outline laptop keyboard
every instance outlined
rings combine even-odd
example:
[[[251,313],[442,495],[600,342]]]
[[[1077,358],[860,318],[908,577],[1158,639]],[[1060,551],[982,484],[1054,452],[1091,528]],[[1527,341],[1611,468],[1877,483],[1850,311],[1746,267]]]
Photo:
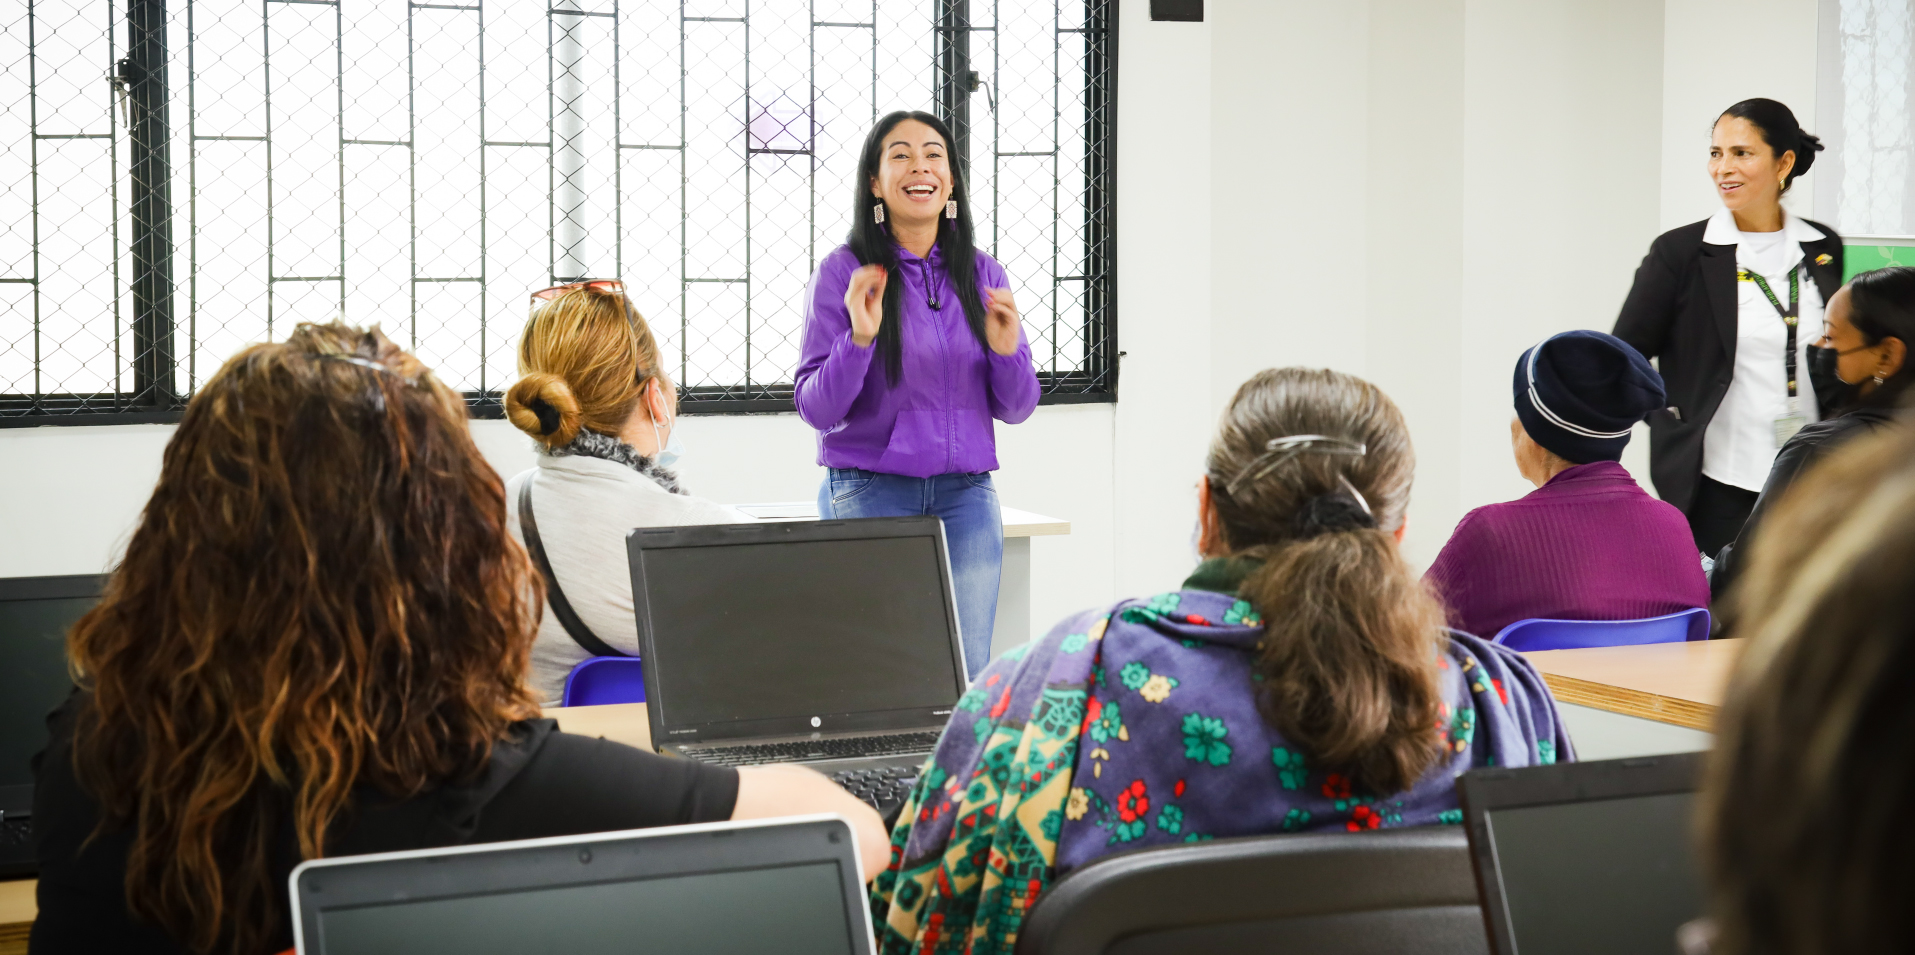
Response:
[[[31,844],[31,816],[25,813],[0,814],[0,850],[23,847]]]
[[[935,731],[890,735],[810,740],[731,746],[684,746],[680,751],[687,757],[721,765],[734,766],[828,759],[879,757],[928,753],[935,748],[940,733]]]
[[[894,812],[903,804],[918,780],[920,769],[916,767],[893,767],[878,769],[844,771],[831,775],[832,780],[877,810],[889,822]]]

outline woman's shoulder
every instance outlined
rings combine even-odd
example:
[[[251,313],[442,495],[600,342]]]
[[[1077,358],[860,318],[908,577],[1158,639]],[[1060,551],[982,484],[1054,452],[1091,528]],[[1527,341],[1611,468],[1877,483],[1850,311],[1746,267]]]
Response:
[[[974,266],[980,280],[994,287],[1001,287],[1001,283],[1007,281],[1007,273],[1001,264],[990,253],[978,248],[974,253],[975,259]]]
[[[1234,595],[1204,590],[1180,589],[1145,597],[1122,599],[1111,604],[1079,611],[1062,619],[1043,637],[1028,645],[1032,652],[1054,650],[1066,654],[1078,652],[1093,642],[1112,639],[1167,640],[1170,644],[1189,646],[1201,643],[1236,645],[1254,643],[1263,623],[1252,605]]]
[[[1539,681],[1540,677],[1531,662],[1519,652],[1503,644],[1495,643],[1491,639],[1462,631],[1451,629],[1444,632],[1448,638],[1447,653],[1452,661],[1465,664],[1465,669],[1475,666],[1481,666],[1488,670],[1518,673]]]
[[[1658,236],[1651,244],[1651,252],[1672,256],[1681,255],[1693,256],[1699,253],[1710,219],[1704,219],[1668,230]]]
[[[844,278],[861,266],[856,254],[848,244],[841,244],[820,259],[815,273],[821,278]]]
[[[1841,237],[1835,228],[1825,223],[1805,217],[1798,217],[1800,221],[1822,233],[1822,238],[1814,241],[1821,241],[1836,240],[1839,247]]]
[[[630,499],[635,516],[642,518],[647,522],[631,526],[670,526],[716,524],[755,523],[754,519],[731,507],[710,499],[684,493],[673,493],[641,475],[636,475],[642,492],[632,495]]]
[[[1858,411],[1811,423],[1804,426],[1784,444],[1777,457],[1815,453],[1829,446],[1889,423],[1893,419],[1877,414],[1865,414]]]
[[[1856,410],[1846,414],[1805,425],[1787,441],[1777,455],[1777,468],[1783,467],[1783,462],[1796,462],[1798,466],[1816,458],[1838,444],[1896,422],[1895,417],[1889,411],[1869,408]]]
[[[740,523],[750,522],[751,518],[721,503],[675,490],[677,475],[657,468],[646,474],[627,464],[587,455],[542,455],[539,466],[507,481],[508,494],[514,494],[532,472],[541,472],[538,496],[551,495],[555,506],[571,516],[553,519],[615,524],[621,527]],[[546,522],[541,504],[541,524]],[[516,512],[516,497],[510,503]]]

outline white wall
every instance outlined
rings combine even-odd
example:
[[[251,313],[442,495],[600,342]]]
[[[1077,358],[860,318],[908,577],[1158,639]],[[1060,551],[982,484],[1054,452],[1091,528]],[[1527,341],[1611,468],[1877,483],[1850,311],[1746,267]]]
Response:
[[[1516,472],[1509,451],[1513,366],[1522,351],[1552,333],[1571,328],[1611,329],[1638,262],[1657,232],[1662,48],[1660,0],[1480,0],[1468,4],[1465,26],[1465,101],[1463,363],[1457,504],[1431,517],[1447,528],[1470,507],[1518,496],[1532,489]]]
[[[1024,425],[999,429],[1002,500],[1072,521],[1072,536],[1034,541],[1033,628],[1041,632],[1069,610],[1174,586],[1190,566],[1193,492],[1208,434],[1231,391],[1254,370],[1288,363],[1334,367],[1375,379],[1402,405],[1418,445],[1419,471],[1407,545],[1412,559],[1426,564],[1466,509],[1526,491],[1508,459],[1509,372],[1519,351],[1556,329],[1609,326],[1642,253],[1658,231],[1706,216],[1714,204],[1703,173],[1708,122],[1734,100],[1761,94],[1787,101],[1813,130],[1816,0],[1210,0],[1208,23],[1151,23],[1142,0],[1120,4],[1118,158],[1120,404],[1043,407]],[[151,489],[170,426],[0,429],[0,576],[95,572],[112,564]],[[688,417],[685,481],[697,493],[729,502],[811,499],[819,479],[812,434],[794,415]],[[528,441],[503,422],[475,422],[474,434],[495,466],[510,474],[531,461]],[[1625,461],[1641,476],[1646,462],[1639,439]]]
[[[1711,126],[1723,110],[1742,99],[1767,96],[1789,106],[1804,129],[1815,132],[1818,0],[1664,0],[1664,58],[1661,229],[1667,229],[1708,217],[1719,207],[1706,175],[1707,151]],[[1811,173],[1794,186],[1786,205],[1807,215],[1811,209],[1816,176]]]
[[[1556,330],[1610,327],[1639,257],[1659,230],[1664,10],[1661,0],[1370,0],[1366,3],[1322,4],[1290,0],[1212,0],[1213,58],[1212,229],[1214,314],[1210,389],[1217,407],[1255,369],[1286,364],[1325,366],[1364,375],[1387,390],[1404,410],[1416,439],[1419,467],[1405,548],[1414,563],[1427,564],[1467,509],[1528,491],[1509,460],[1510,371],[1520,351]]]

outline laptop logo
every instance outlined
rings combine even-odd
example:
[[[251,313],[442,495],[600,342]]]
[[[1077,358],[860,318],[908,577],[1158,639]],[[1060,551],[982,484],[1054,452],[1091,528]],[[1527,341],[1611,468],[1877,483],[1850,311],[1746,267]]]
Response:
[[[949,709],[944,709],[940,710],[933,710],[931,715],[938,716],[947,716],[951,715],[953,711]]]
[[[821,725],[821,718],[815,716],[810,719],[810,725],[815,728],[820,727]]]
[[[673,735],[692,734],[699,731],[695,729],[677,729],[669,730],[668,732]]]

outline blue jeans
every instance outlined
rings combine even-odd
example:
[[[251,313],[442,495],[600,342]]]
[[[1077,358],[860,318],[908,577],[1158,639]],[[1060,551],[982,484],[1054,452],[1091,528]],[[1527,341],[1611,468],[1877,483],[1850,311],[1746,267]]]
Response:
[[[831,468],[819,491],[818,508],[821,519],[934,515],[942,519],[950,559],[967,677],[974,676],[989,662],[1002,563],[1003,533],[998,499],[989,473],[947,473],[924,479],[857,469]]]

